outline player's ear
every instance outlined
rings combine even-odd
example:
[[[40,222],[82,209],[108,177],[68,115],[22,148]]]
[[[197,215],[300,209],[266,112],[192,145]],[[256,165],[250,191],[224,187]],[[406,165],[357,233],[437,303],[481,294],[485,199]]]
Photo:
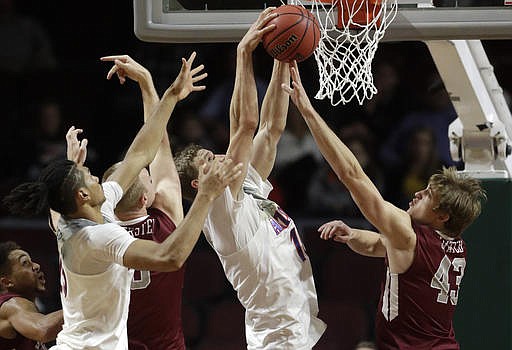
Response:
[[[195,179],[190,182],[192,183],[190,183],[192,188],[197,189],[198,189],[199,184],[199,180],[197,179]]]
[[[4,276],[0,277],[0,291],[2,291],[6,290],[10,287],[12,287],[12,283],[8,277]]]
[[[147,193],[144,193],[140,196],[139,201],[139,207],[141,208],[146,207],[146,205],[148,202],[148,197]]]
[[[80,187],[76,194],[76,197],[79,201],[81,203],[88,201],[90,199],[90,195],[88,189],[84,187]]]

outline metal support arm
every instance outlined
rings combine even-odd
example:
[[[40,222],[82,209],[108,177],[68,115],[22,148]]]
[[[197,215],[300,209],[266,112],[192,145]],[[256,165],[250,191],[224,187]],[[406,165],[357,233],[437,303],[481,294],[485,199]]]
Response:
[[[455,161],[463,160],[465,165],[464,171],[476,177],[485,178],[510,178],[512,174],[512,161],[508,156],[511,150],[509,135],[512,135],[512,118],[501,88],[498,83],[480,40],[430,40],[425,42],[428,47],[452,101],[458,117],[449,127],[450,149],[452,157]]]

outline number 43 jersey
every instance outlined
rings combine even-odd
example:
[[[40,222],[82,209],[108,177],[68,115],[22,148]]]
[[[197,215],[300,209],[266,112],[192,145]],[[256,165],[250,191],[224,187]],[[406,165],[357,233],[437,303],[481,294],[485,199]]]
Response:
[[[417,237],[417,241],[414,260],[408,270],[402,274],[391,273],[386,259],[387,268],[385,281],[383,282],[376,320],[376,334],[379,349],[412,349],[416,350],[431,349],[446,350],[460,348],[455,338],[453,324],[453,317],[466,264],[466,245],[461,238],[451,239],[428,227],[413,223],[413,228]]]

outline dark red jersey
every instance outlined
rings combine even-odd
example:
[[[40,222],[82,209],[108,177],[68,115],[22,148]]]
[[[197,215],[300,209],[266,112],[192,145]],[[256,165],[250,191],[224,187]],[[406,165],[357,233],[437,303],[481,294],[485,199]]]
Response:
[[[444,238],[437,232],[425,226],[412,224],[417,237],[415,256],[411,266],[405,273],[398,274],[390,273],[387,258],[386,259],[387,270],[385,282],[383,282],[380,301],[376,319],[376,330],[378,350],[394,349],[435,350],[459,349],[459,345],[455,339],[452,321],[466,264],[466,247],[463,239],[452,239]]]
[[[185,349],[185,344],[181,319],[182,293],[184,278],[184,267],[174,272],[135,271],[131,287],[131,297],[129,309],[128,326],[129,350],[135,350],[143,349],[158,350]],[[122,224],[134,238],[152,240],[159,243],[163,241],[175,230],[176,226],[166,214],[156,208],[150,208],[146,219],[135,223],[127,222]]]
[[[9,349],[22,350],[43,350],[47,349],[44,344],[24,337],[21,334],[17,333],[15,339],[8,339],[0,337],[0,349],[6,349],[11,350]],[[23,297],[19,295],[11,293],[0,294],[0,308],[3,303],[9,300],[14,297]]]

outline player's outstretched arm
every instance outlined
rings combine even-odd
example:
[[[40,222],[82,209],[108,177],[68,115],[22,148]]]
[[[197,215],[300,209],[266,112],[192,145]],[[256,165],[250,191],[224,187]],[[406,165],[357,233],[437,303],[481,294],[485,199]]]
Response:
[[[179,224],[183,218],[183,210],[179,177],[174,164],[171,148],[167,131],[166,130],[154,159],[149,165],[149,169],[155,188],[155,198],[151,206],[163,211],[172,219],[175,224]],[[106,78],[110,78],[116,73],[122,85],[128,77],[137,82],[140,87],[144,109],[144,121],[146,122],[156,108],[160,100],[155,88],[152,76],[147,68],[138,63],[130,57],[126,55],[102,57],[102,61],[112,61],[114,64]],[[204,79],[207,75],[207,73],[198,74],[205,68],[202,64],[190,71],[193,80],[180,98],[186,98],[193,88],[193,83]],[[194,52],[188,61],[191,65],[196,56]]]
[[[353,199],[363,214],[387,239],[390,246],[399,250],[412,250],[415,245],[415,234],[412,228],[411,219],[407,213],[384,200],[374,184],[364,172],[357,159],[349,149],[337,136],[314,109],[303,87],[296,61],[291,66],[292,86],[283,85],[283,89],[289,93],[292,100],[304,118],[321,152],[339,178],[350,192]]]
[[[251,164],[258,172],[263,179],[267,179],[271,172],[275,161],[277,149],[277,145],[286,125],[287,114],[289,105],[289,95],[281,88],[281,84],[290,84],[290,77],[289,64],[287,63],[274,60],[272,75],[270,82],[263,100],[258,131],[254,139]]]
[[[2,306],[2,312],[15,330],[16,332],[29,339],[45,343],[55,340],[59,331],[62,329],[63,319],[63,314],[61,310],[50,313],[46,315],[39,313],[33,302],[21,297],[15,297],[6,302]]]
[[[177,226],[183,220],[184,214],[180,182],[179,176],[174,162],[170,140],[166,129],[154,160],[149,164],[149,169],[155,188],[155,198],[153,202],[152,207],[160,209],[168,215]],[[207,77],[207,73],[200,74],[204,68],[203,64],[191,70],[191,76],[194,77],[192,83],[200,81]],[[180,96],[180,99],[186,98],[191,91],[192,93],[193,84],[190,84],[185,93]],[[195,58],[195,54],[189,58],[190,65]]]
[[[138,83],[142,94],[144,113],[144,121],[152,113],[159,101],[159,97],[154,86],[153,80],[149,70],[148,70],[128,55],[113,55],[109,56],[105,56],[100,58],[101,61],[114,63],[113,65],[107,74],[107,79],[109,80],[116,74],[121,85],[125,84],[127,78],[128,78]]]
[[[270,25],[266,25],[269,21],[278,15],[270,12],[276,7],[269,7],[260,13],[257,19],[250,27],[237,46],[236,60],[235,83],[232,98],[230,104],[230,140],[244,122],[255,124],[254,130],[258,122],[258,104],[256,83],[254,77],[252,56],[254,51],[258,46],[265,34],[275,29],[275,24]]]
[[[67,159],[73,161],[79,165],[84,165],[87,155],[87,151],[88,139],[84,138],[80,140],[78,139],[78,135],[83,133],[83,129],[75,128],[75,126],[71,126],[68,130],[65,137],[67,146]],[[55,211],[50,209],[50,213],[49,224],[51,230],[56,233],[56,226],[60,218],[60,214]]]
[[[234,198],[237,198],[245,176],[252,152],[253,140],[255,132],[258,126],[258,121],[259,120],[257,90],[253,68],[253,52],[260,42],[265,33],[275,28],[275,25],[265,26],[270,19],[275,17],[271,12],[272,8],[268,8],[261,12],[257,19],[251,26],[238,45],[237,50],[236,62],[235,83],[232,97],[230,105],[230,141],[226,155],[236,161],[244,164],[243,175],[239,180],[230,185],[230,189]]]
[[[141,270],[166,271],[175,271],[182,267],[191,252],[201,233],[211,203],[224,191],[227,186],[241,177],[242,163],[236,164],[229,159],[222,160],[217,158],[213,162],[204,164],[199,171],[199,183],[197,195],[182,222],[170,236],[160,244],[149,240],[135,240],[128,248],[124,256],[124,266]]]
[[[170,116],[177,102],[187,97],[190,92],[204,90],[206,86],[200,86],[194,85],[199,79],[193,75],[193,71],[198,72],[192,66],[195,56],[194,52],[188,60],[182,58],[182,66],[179,74],[175,81],[167,89],[152,115],[139,131],[129,148],[121,164],[114,172],[109,179],[118,183],[125,192],[130,187],[142,168],[148,166],[155,156],[165,131]]]
[[[384,243],[384,238],[381,234],[372,231],[352,228],[340,220],[333,220],[320,226],[318,230],[322,239],[327,240],[331,239],[338,242],[345,243],[355,252],[362,255],[372,257],[385,257],[386,253],[386,249]]]

